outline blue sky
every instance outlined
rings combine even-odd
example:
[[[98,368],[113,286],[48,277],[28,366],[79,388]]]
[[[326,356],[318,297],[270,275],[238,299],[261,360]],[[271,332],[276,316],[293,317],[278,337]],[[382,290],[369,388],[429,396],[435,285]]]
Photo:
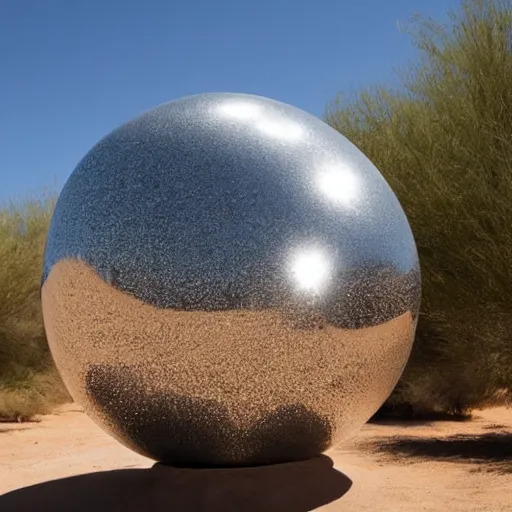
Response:
[[[446,11],[460,4],[457,0],[308,0],[216,0],[149,0],[145,2],[130,0],[0,0],[0,201],[21,199],[48,189],[59,191],[78,162],[97,141],[120,124],[158,104],[190,94],[215,91],[243,92],[263,95],[292,104],[321,117],[327,104],[338,92],[349,94],[375,83],[396,84],[395,70],[406,65],[416,55],[409,38],[398,26],[407,23],[417,11],[441,21],[447,21]]]

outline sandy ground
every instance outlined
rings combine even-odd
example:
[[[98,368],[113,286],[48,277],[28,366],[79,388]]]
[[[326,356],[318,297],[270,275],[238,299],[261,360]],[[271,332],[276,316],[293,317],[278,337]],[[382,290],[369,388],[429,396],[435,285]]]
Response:
[[[494,408],[475,413],[475,419],[468,422],[422,422],[412,424],[386,423],[366,425],[355,439],[328,453],[337,468],[353,480],[353,487],[344,497],[321,509],[328,511],[408,511],[499,512],[512,511],[512,409]],[[41,482],[68,476],[119,468],[142,468],[152,466],[152,461],[133,453],[102,432],[77,406],[65,406],[58,414],[43,417],[40,422],[27,424],[0,424],[0,493]]]

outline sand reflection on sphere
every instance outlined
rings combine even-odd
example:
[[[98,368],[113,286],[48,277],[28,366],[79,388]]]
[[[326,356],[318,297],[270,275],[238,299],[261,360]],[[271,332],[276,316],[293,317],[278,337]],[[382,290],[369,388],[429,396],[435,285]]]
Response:
[[[409,356],[419,307],[420,277],[415,244],[406,218],[394,194],[371,163],[353,145],[318,119],[287,105],[259,97],[235,94],[206,94],[165,104],[118,128],[94,147],[78,166],[61,193],[48,235],[42,291],[44,321],[52,354],[71,394],[102,427],[134,450],[158,460],[184,465],[250,465],[301,459],[315,455],[356,431],[380,406],[394,387]]]

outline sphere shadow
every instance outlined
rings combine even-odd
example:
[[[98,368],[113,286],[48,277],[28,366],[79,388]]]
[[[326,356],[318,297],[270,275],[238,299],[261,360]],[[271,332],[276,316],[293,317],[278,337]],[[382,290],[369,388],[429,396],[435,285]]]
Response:
[[[323,455],[306,461],[295,462],[250,468],[208,469],[183,469],[157,464],[149,469],[127,469],[101,472],[71,477],[39,484],[10,492],[0,497],[0,511],[5,512],[45,511],[108,512],[122,510],[126,512],[149,510],[153,512],[168,511],[195,512],[210,511],[285,512],[307,512],[323,506],[341,498],[351,488],[352,482],[347,476],[334,469],[332,460]]]

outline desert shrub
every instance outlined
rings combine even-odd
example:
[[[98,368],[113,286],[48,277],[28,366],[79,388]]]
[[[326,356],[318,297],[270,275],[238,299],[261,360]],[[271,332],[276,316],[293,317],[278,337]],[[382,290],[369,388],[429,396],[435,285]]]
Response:
[[[22,380],[17,381],[16,385],[12,386],[0,387],[0,421],[25,421],[33,419],[35,415],[48,414],[54,411],[55,407],[60,404],[71,401],[69,396],[55,367],[51,364],[48,369],[42,372],[32,373],[30,377],[26,377]]]
[[[41,277],[44,246],[53,207],[55,201],[51,197],[16,205],[12,205],[0,211],[0,420],[23,417],[47,411],[49,406],[65,399],[66,394],[54,368],[46,340],[42,319],[39,291]]]
[[[402,84],[397,88],[373,87],[344,102],[340,96],[328,106],[326,121],[355,143],[377,166],[396,193],[407,214],[417,242],[422,270],[423,288],[422,304],[414,350],[404,376],[383,410],[414,413],[437,412],[462,413],[492,398],[501,390],[512,389],[512,201],[512,3],[508,1],[477,0],[463,2],[458,11],[451,13],[450,23],[444,26],[417,16],[411,25],[410,33],[418,51],[418,60],[401,74]]]

